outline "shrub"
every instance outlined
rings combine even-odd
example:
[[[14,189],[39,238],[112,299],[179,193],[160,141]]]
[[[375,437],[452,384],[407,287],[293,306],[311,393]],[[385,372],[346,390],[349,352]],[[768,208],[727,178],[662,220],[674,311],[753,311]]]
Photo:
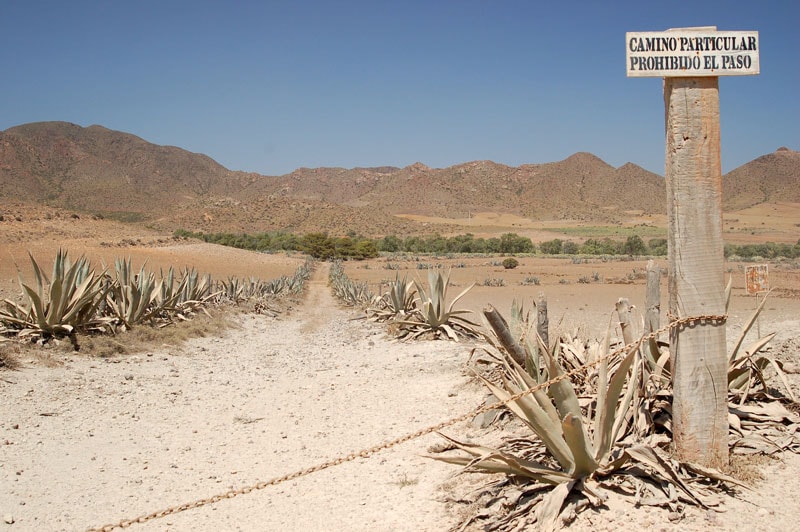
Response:
[[[502,265],[505,269],[512,269],[516,268],[519,264],[518,260],[512,257],[510,257],[503,260]]]
[[[558,239],[553,239],[553,240],[540,243],[540,249],[543,254],[553,255],[562,253],[562,248],[563,244],[562,240]]]

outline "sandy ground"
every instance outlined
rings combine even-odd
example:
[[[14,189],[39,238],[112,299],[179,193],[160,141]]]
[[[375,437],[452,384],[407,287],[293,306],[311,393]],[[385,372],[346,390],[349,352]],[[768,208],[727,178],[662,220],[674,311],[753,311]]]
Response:
[[[340,308],[329,294],[324,267],[317,271],[302,306],[276,318],[248,314],[222,337],[194,339],[178,349],[162,347],[131,356],[99,360],[89,354],[54,354],[48,365],[30,359],[18,370],[0,372],[0,527],[9,530],[83,530],[203,498],[288,473],[389,440],[472,410],[484,400],[484,391],[470,379],[466,366],[472,344],[439,342],[396,343],[378,326],[359,319],[354,311]],[[457,524],[466,508],[448,501],[464,497],[489,479],[479,474],[451,478],[456,468],[422,457],[439,439],[432,434],[382,452],[253,493],[134,526],[140,530],[445,530]],[[570,530],[615,530],[621,527],[658,530],[795,530],[800,511],[800,458],[785,454],[764,469],[766,479],[750,491],[723,498],[722,512],[688,509],[681,520],[672,524],[665,509],[634,508],[630,503],[613,499],[606,510],[585,512]],[[540,275],[543,284],[526,288],[525,296],[545,291],[554,313],[577,322],[602,316],[605,325],[616,297],[643,293],[643,284],[575,283],[583,271],[566,262],[525,261],[515,274],[488,264],[454,269],[455,292],[486,275],[504,275],[508,287],[477,287],[466,304],[480,308],[489,300],[504,312],[522,289],[513,275]],[[773,278],[783,290],[769,303],[762,328],[781,332],[774,343],[780,357],[798,362],[800,323],[795,269]],[[210,256],[218,251],[228,267],[246,268],[250,254],[196,244],[189,252],[180,244],[164,244],[158,253]],[[465,423],[444,431],[459,438],[482,442],[500,435]],[[298,257],[256,256],[261,272],[293,270]],[[730,322],[732,337],[753,302],[735,284],[735,309]],[[374,264],[348,264],[349,273],[392,279],[396,273]],[[641,265],[616,263],[609,265],[584,265],[588,272],[599,269],[607,281]],[[4,288],[11,287],[3,270]]]
[[[100,360],[78,355],[64,356],[56,367],[31,366],[0,374],[3,400],[0,410],[0,513],[14,516],[13,530],[77,530],[110,523],[275,477],[380,443],[472,409],[484,393],[464,376],[468,346],[438,342],[399,344],[388,339],[381,329],[336,306],[321,271],[312,283],[304,308],[293,316],[272,319],[252,314],[223,338],[197,339],[174,351],[158,350],[120,359]],[[139,526],[143,530],[435,530],[454,524],[454,516],[448,515],[439,486],[453,468],[421,456],[439,437],[428,436],[366,459],[361,459],[298,480]]]

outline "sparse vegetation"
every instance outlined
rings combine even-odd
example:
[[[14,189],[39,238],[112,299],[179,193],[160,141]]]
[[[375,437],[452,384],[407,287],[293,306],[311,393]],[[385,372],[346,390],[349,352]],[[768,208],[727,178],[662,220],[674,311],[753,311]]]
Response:
[[[506,403],[505,408],[533,432],[530,439],[514,437],[496,449],[444,436],[451,448],[461,452],[434,455],[435,459],[463,466],[464,470],[506,474],[508,481],[493,482],[488,493],[492,501],[500,501],[501,512],[480,513],[467,519],[483,519],[485,529],[515,530],[530,526],[549,531],[575,518],[575,511],[605,502],[605,489],[643,496],[662,501],[659,505],[673,508],[671,500],[704,507],[707,496],[726,485],[742,485],[741,481],[711,468],[678,462],[669,456],[669,404],[671,393],[668,348],[654,340],[633,342],[624,347],[610,342],[611,330],[602,342],[563,338],[548,347],[540,340],[531,343],[530,325],[517,308],[514,322],[523,325],[510,332],[503,319],[488,338],[489,343],[479,361],[496,368],[478,375],[495,398]],[[731,416],[738,421],[731,424],[731,445],[734,450],[743,445],[743,452],[775,452],[775,447],[756,433],[779,435],[781,421],[791,414],[777,402],[762,407],[756,403],[746,407],[731,405]],[[767,362],[755,362],[752,355],[767,343],[772,335],[758,340],[744,355],[737,355],[741,342],[757,316],[758,310],[744,329],[730,357],[731,399],[776,399],[763,380],[762,370]],[[571,491],[583,495],[583,501],[564,506]],[[784,435],[790,445],[800,444],[791,427]],[[599,366],[586,374],[579,370],[591,361],[600,361]],[[754,383],[761,381],[765,391],[756,393]],[[564,376],[569,370],[569,377],[549,384],[549,379]]]
[[[445,337],[457,341],[459,336],[478,337],[478,325],[462,316],[471,312],[467,310],[454,309],[456,304],[474,285],[469,286],[455,297],[449,304],[446,303],[450,272],[432,271],[428,274],[428,284],[427,289],[420,281],[415,281],[418,294],[417,306],[408,318],[397,322],[401,328],[401,337],[414,339],[430,333],[435,338]]]
[[[389,283],[389,291],[378,297],[365,294],[359,297],[360,287],[348,278],[339,264],[335,264],[331,269],[331,284],[336,296],[346,302],[353,300],[366,308],[367,315],[375,320],[389,322],[393,331],[399,338],[412,339],[428,336],[435,338],[448,338],[457,342],[460,337],[479,337],[478,325],[463,316],[471,311],[454,308],[456,304],[473,286],[472,284],[447,303],[450,271],[429,270],[427,287],[419,281],[408,282],[406,278],[401,279],[397,276],[393,283]]]
[[[339,299],[346,305],[351,306],[366,307],[375,301],[375,297],[370,290],[368,283],[364,282],[363,283],[355,282],[347,276],[340,260],[334,262],[330,269],[329,277],[329,281],[335,295]]]
[[[237,302],[252,296],[277,295],[285,287],[287,293],[298,294],[312,267],[308,262],[299,268],[292,278],[281,278],[274,283],[251,280],[249,285],[232,278],[220,285],[222,289],[215,292],[210,276],[201,276],[193,269],[185,269],[177,276],[172,268],[158,277],[143,264],[135,274],[130,260],[115,259],[115,274],[113,278],[105,270],[97,274],[85,256],[72,263],[66,251],[60,249],[55,257],[51,277],[47,277],[34,257],[30,256],[35,281],[29,285],[19,273],[19,281],[23,297],[20,303],[6,299],[0,309],[0,333],[8,336],[29,337],[43,342],[64,337],[70,338],[75,349],[79,348],[76,334],[117,333],[130,330],[141,324],[163,327],[176,319],[185,320],[200,311],[206,313],[208,305],[228,301]],[[257,286],[263,287],[260,292],[255,291]]]
[[[446,237],[435,235],[427,237],[409,236],[404,239],[391,235],[376,239],[355,236],[331,237],[324,233],[311,233],[301,236],[283,232],[273,232],[253,234],[209,233],[176,230],[173,236],[181,238],[197,238],[207,242],[250,250],[266,252],[285,251],[301,251],[323,260],[339,258],[360,260],[375,257],[381,252],[387,253],[440,254],[462,253],[467,254],[504,254],[535,253],[537,248],[529,238],[510,233],[503,234],[500,238],[476,238],[471,234]],[[639,226],[632,228],[598,227],[592,228],[564,229],[564,233],[590,237],[582,244],[557,238],[539,243],[539,251],[546,255],[592,255],[665,256],[667,252],[667,240],[663,236],[664,230],[647,226]],[[725,248],[725,257],[737,256],[746,259],[760,257],[764,259],[800,257],[800,239],[797,244],[773,243],[735,245],[727,244]],[[654,236],[645,243],[642,237]]]

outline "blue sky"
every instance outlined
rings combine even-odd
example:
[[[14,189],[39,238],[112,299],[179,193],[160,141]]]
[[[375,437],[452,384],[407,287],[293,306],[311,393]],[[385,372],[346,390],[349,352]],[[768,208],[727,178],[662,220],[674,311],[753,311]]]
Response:
[[[277,175],[299,167],[405,165],[419,161],[436,168],[484,158],[511,165],[557,161],[579,151],[590,151],[616,167],[630,161],[660,174],[664,174],[664,111],[661,79],[625,77],[625,32],[712,25],[721,30],[759,30],[761,75],[720,78],[723,172],[783,146],[800,150],[800,3],[795,0],[656,2],[546,1],[301,1],[71,1],[3,0],[0,16],[0,130],[27,122],[62,120],[85,126],[96,124],[134,134],[146,140],[207,154],[228,168]]]

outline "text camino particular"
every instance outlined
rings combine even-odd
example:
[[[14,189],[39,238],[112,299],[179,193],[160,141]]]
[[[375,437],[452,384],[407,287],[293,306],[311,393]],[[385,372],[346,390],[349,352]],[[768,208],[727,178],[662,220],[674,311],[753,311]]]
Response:
[[[672,52],[715,52],[723,55],[696,55],[630,56],[629,70],[634,71],[667,70],[682,70],[749,69],[752,65],[751,55],[734,53],[737,52],[757,52],[757,40],[755,36],[738,37],[734,36],[708,36],[684,37],[632,37],[628,42],[629,50],[634,53],[651,52],[667,53]],[[728,55],[723,52],[733,52]]]

